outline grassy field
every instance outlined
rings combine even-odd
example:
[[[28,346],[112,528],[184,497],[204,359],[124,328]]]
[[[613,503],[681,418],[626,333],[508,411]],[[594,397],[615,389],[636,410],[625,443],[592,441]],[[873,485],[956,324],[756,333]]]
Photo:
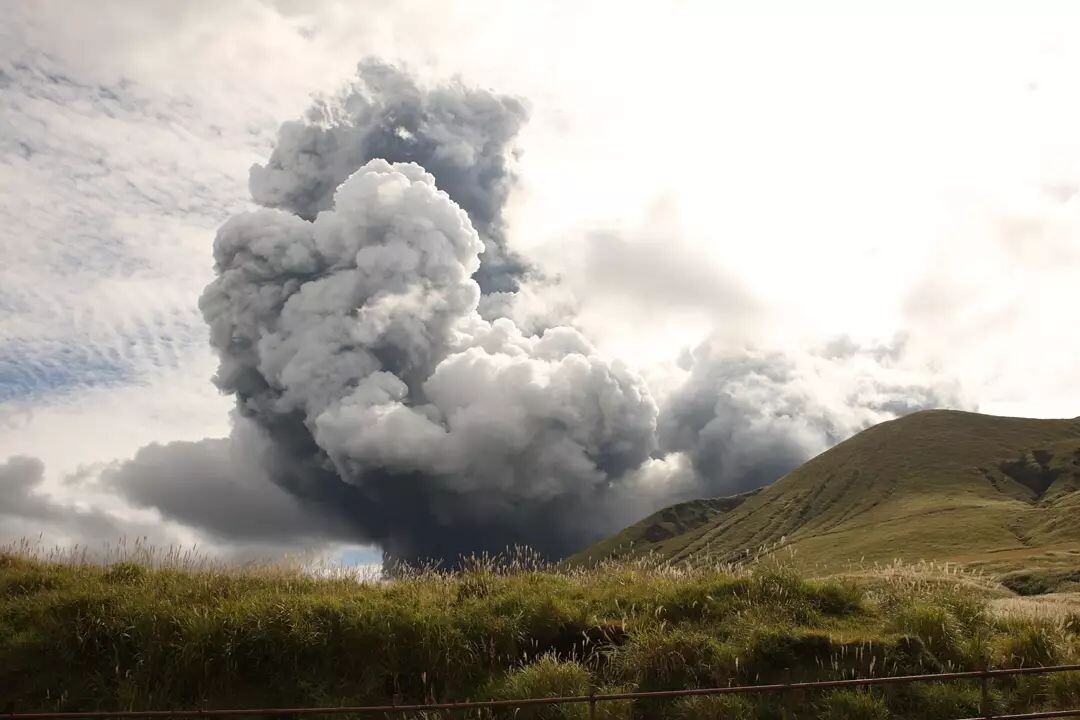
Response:
[[[1022,605],[1025,600],[983,574],[928,565],[893,564],[809,580],[785,564],[765,562],[748,569],[667,566],[642,562],[603,565],[586,570],[545,567],[527,561],[479,562],[461,573],[411,572],[389,581],[313,575],[295,567],[228,568],[191,561],[89,563],[75,558],[56,562],[10,551],[0,555],[0,689],[17,710],[260,706],[506,698],[634,689],[656,689],[910,673],[1056,663],[1080,660],[1080,609],[1064,601],[1051,613]],[[949,718],[978,714],[977,683],[954,683],[810,695],[798,698],[794,713],[801,718]],[[738,699],[728,697],[599,705],[604,718],[781,718],[778,698]],[[1080,706],[1080,675],[1042,678],[1029,677],[997,683],[993,700],[999,710]],[[516,717],[584,717],[584,706],[523,710]]]
[[[964,563],[996,573],[1051,570],[1080,573],[1080,420],[1038,420],[939,410],[917,413],[869,428],[811,460],[769,486],[748,495],[687,503],[662,511],[572,558],[579,565],[610,558],[632,558],[654,553],[677,562],[732,562],[775,549],[793,550],[806,570],[817,573],[856,563],[890,562],[895,559]]]

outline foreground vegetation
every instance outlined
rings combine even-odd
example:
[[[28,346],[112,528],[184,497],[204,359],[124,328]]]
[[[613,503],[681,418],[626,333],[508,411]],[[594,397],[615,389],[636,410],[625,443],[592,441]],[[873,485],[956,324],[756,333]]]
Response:
[[[258,706],[456,700],[657,689],[911,673],[1074,662],[1080,657],[1080,615],[1072,610],[1052,616],[999,615],[988,608],[1010,592],[980,576],[898,567],[824,580],[806,580],[782,564],[766,563],[748,570],[664,567],[643,562],[569,571],[523,563],[477,562],[461,573],[411,572],[389,581],[319,576],[294,568],[228,568],[209,565],[55,562],[11,551],[0,555],[0,686],[17,710]],[[978,714],[978,684],[969,682],[832,693],[799,698],[794,710],[797,717],[878,718],[889,712],[905,717],[942,718]],[[671,701],[600,703],[604,717],[748,718],[780,716],[779,698],[704,697]],[[994,701],[1000,711],[1080,704],[1080,677],[1075,675],[995,681]],[[520,710],[518,717],[585,717],[583,705]]]

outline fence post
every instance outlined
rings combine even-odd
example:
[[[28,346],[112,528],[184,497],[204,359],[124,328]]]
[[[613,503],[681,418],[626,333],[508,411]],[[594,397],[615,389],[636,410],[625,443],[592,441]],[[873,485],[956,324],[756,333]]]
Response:
[[[991,720],[993,717],[990,698],[989,687],[989,683],[990,677],[988,664],[984,664],[980,683],[981,685],[981,711],[982,717],[986,720]]]
[[[590,686],[589,701],[589,716],[590,720],[596,720],[596,689],[594,686]]]

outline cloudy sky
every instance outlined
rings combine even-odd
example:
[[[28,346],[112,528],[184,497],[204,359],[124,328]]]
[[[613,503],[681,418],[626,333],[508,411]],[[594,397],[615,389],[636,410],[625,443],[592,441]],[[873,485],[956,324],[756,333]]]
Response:
[[[40,536],[44,543],[101,545],[123,536],[199,546],[230,557],[314,552],[347,558],[441,556],[523,541],[559,555],[670,501],[743,491],[773,478],[866,425],[929,406],[1038,417],[1080,415],[1080,334],[1070,330],[1080,284],[1080,22],[1065,3],[821,3],[811,15],[794,3],[568,3],[288,2],[5,2],[0,45],[0,542]]]

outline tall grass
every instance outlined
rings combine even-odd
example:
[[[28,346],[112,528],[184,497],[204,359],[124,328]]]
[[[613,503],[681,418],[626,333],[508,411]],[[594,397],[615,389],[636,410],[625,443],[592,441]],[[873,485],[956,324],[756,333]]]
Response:
[[[0,552],[0,686],[19,711],[387,703],[584,694],[591,690],[669,689],[788,680],[808,680],[1071,661],[1080,658],[1077,633],[1068,623],[994,614],[987,608],[996,591],[952,573],[872,571],[818,580],[805,579],[780,561],[747,567],[679,567],[647,560],[577,570],[551,566],[520,549],[507,556],[474,558],[458,572],[396,566],[388,576],[359,575],[295,563],[231,567],[186,553],[129,547],[93,561],[84,553],[42,553],[23,545]],[[970,691],[943,686],[937,690],[811,697],[796,709],[799,717],[880,716],[882,707],[914,717],[912,708],[933,708],[934,717],[971,707]],[[780,717],[776,699],[701,699],[673,702],[599,703],[604,717]],[[1002,708],[1036,708],[1077,698],[1077,683],[1067,679],[1028,678],[999,684]],[[517,716],[545,718],[579,717],[585,706],[522,710]]]

